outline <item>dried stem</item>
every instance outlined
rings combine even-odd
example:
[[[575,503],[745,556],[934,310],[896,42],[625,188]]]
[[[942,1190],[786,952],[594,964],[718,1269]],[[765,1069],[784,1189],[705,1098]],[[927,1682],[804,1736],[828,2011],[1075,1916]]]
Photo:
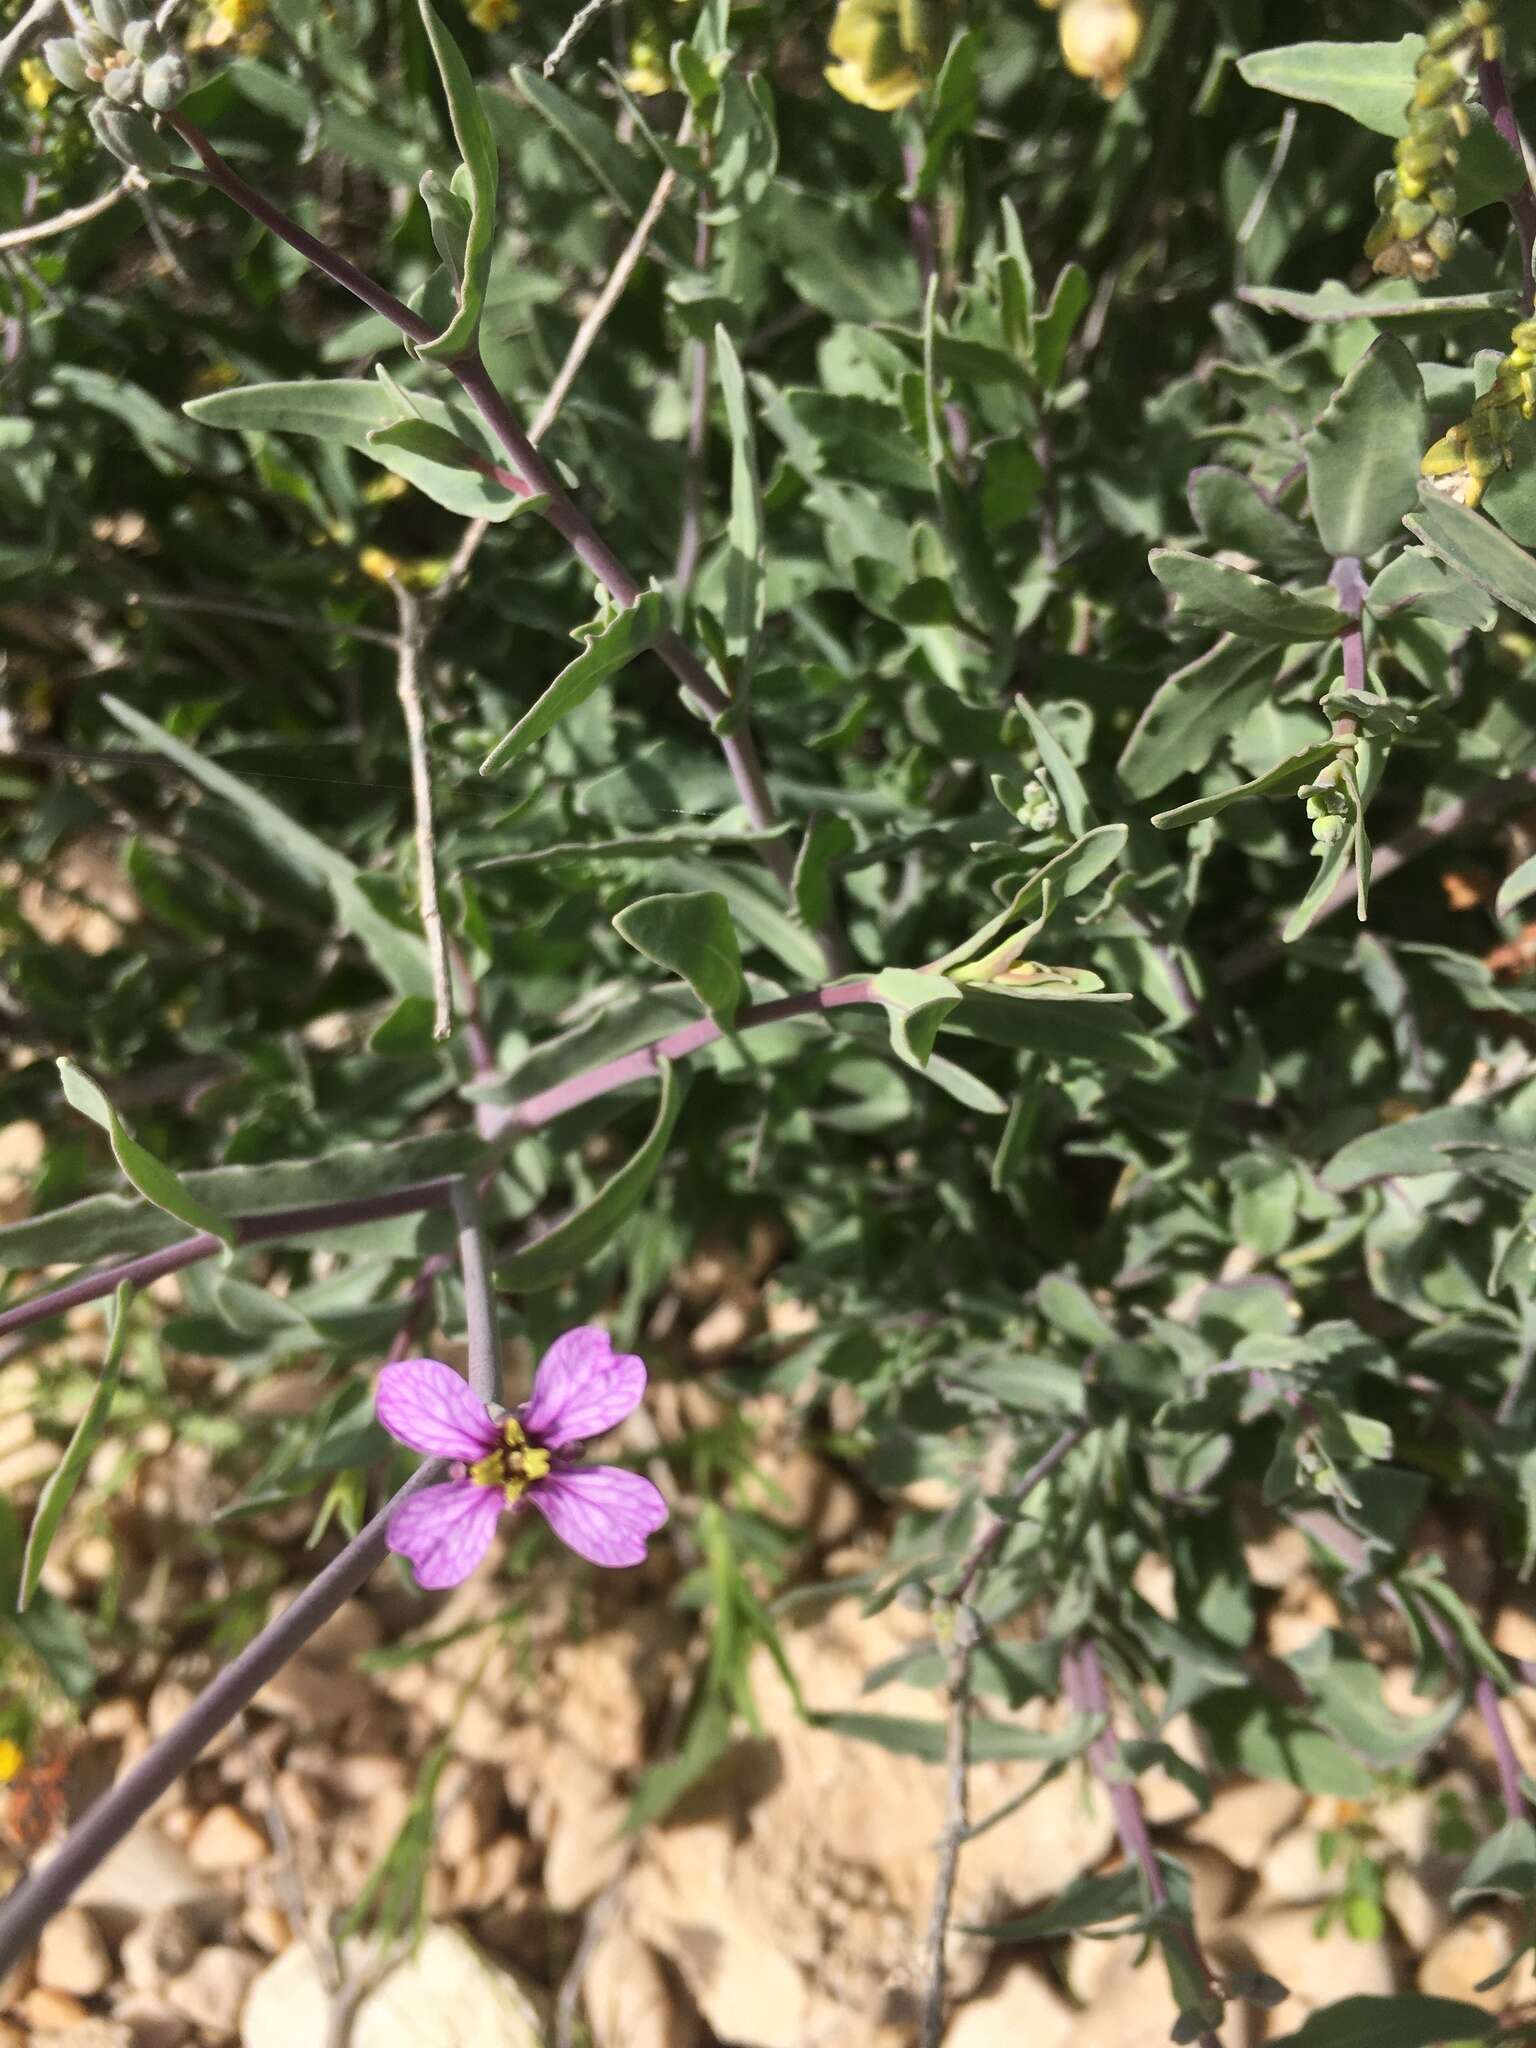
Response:
[[[31,222],[0,233],[0,253],[56,236],[85,225],[109,210],[124,198],[144,190],[146,182],[140,172],[130,169],[117,185],[92,200],[40,221]]]
[[[975,1645],[974,1622],[959,1612],[969,1593],[981,1583],[1021,1505],[1087,1435],[1091,1425],[1076,1422],[1063,1431],[1010,1492],[1003,1514],[991,1515],[967,1555],[947,1601],[954,1631],[947,1660],[946,1689],[946,1807],[924,1956],[924,1997],[919,2038],[920,2048],[938,2048],[943,2026],[946,1974],[946,1943],[961,1846],[969,1831],[968,1739],[971,1659]]]
[[[31,44],[52,21],[59,9],[59,0],[33,0],[33,4],[27,8],[5,36],[0,39],[0,79],[4,78],[16,62]]]
[[[1516,226],[1522,254],[1521,306],[1528,318],[1536,308],[1536,193],[1532,188],[1531,167],[1509,97],[1502,61],[1492,58],[1478,63],[1478,87],[1482,103],[1498,133],[1513,151],[1526,176],[1507,201]]]
[[[576,42],[608,6],[614,4],[614,0],[585,0],[585,4],[580,7],[542,64],[542,76],[550,79]]]
[[[435,829],[427,732],[420,685],[420,662],[426,639],[419,602],[398,578],[390,577],[398,621],[396,684],[407,736],[415,823],[418,894],[422,923],[427,945],[435,998],[434,1039],[447,1040],[453,1029],[453,993],[447,945],[438,897]]]

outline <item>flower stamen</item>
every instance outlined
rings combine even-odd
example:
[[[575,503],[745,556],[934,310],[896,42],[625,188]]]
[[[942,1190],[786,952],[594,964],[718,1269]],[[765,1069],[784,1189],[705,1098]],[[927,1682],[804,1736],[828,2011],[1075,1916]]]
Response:
[[[475,1485],[501,1489],[508,1506],[515,1505],[531,1483],[548,1475],[551,1469],[551,1452],[545,1447],[530,1445],[521,1424],[516,1417],[507,1414],[500,1424],[500,1439],[493,1450],[467,1467],[465,1477]]]

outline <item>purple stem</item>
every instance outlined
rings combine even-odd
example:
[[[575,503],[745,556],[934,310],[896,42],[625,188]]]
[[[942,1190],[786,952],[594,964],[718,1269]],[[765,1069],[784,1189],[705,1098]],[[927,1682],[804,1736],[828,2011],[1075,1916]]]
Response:
[[[658,1059],[681,1059],[723,1036],[719,1026],[703,1018],[641,1048],[598,1065],[499,1113],[488,1139],[503,1142],[513,1134],[538,1129],[574,1107],[657,1073]],[[259,1214],[236,1221],[236,1237],[241,1245],[267,1242],[452,1204],[458,1177],[450,1176],[374,1195]],[[0,1336],[112,1294],[124,1279],[138,1287],[216,1254],[222,1241],[210,1233],[201,1233],[174,1245],[97,1270],[0,1312]],[[877,1001],[867,979],[834,984],[744,1009],[733,1026],[737,1032],[803,1015]]]
[[[24,1880],[0,1902],[0,1976],[10,1969],[78,1886],[195,1760],[199,1753],[366,1580],[386,1554],[387,1520],[399,1501],[439,1478],[444,1468],[440,1460],[421,1467],[361,1532],[311,1581],[288,1608],[224,1668],[186,1712],[111,1790],[89,1809],[48,1863]]]
[[[1497,58],[1478,62],[1478,89],[1484,107],[1501,137],[1508,144],[1524,172],[1527,162],[1518,124],[1511,104],[1502,64]],[[1536,198],[1527,175],[1515,192],[1509,196],[1508,203],[1517,228],[1522,252],[1521,302],[1523,311],[1528,318],[1536,307],[1536,203]]]
[[[1503,1719],[1498,1692],[1490,1678],[1484,1673],[1476,1681],[1475,1698],[1493,1747],[1504,1807],[1509,1821],[1518,1822],[1528,1818],[1521,1782],[1521,1769]]]
[[[1363,616],[1367,587],[1359,559],[1350,555],[1334,560],[1328,581],[1338,597],[1341,607],[1350,623],[1343,636],[1344,688],[1351,692],[1364,692],[1367,679],[1363,624]],[[1345,729],[1352,734],[1357,728],[1354,719],[1336,721],[1335,734]]]
[[[541,515],[621,607],[633,608],[643,588],[569,495],[551,467],[543,461],[492,380],[476,350],[444,367],[453,375],[511,461],[524,493],[542,497]],[[435,339],[434,327],[338,252],[309,233],[252,187],[226,162],[203,133],[174,112],[164,120],[201,160],[209,182],[314,265],[418,344]],[[743,807],[756,830],[767,831],[779,820],[750,731],[744,723],[739,730],[717,735]],[[656,643],[656,652],[703,715],[714,722],[730,709],[730,700],[695,655],[670,628]],[[761,845],[761,857],[787,891],[791,887],[794,856],[782,839],[771,839]],[[830,923],[820,936],[830,970],[841,971],[846,961],[841,933]]]
[[[962,1602],[1014,1524],[1013,1517],[1036,1487],[1041,1484],[1088,1434],[1092,1425],[1079,1421],[1068,1426],[1026,1473],[1009,1495],[1005,1513],[996,1516],[973,1547],[949,1596],[954,1603]]]

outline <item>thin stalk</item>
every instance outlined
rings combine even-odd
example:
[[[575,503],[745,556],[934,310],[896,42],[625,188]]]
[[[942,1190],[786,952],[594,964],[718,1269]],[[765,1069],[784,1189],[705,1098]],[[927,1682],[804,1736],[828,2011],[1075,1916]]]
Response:
[[[1476,1703],[1492,1743],[1504,1807],[1508,1821],[1519,1822],[1529,1817],[1521,1784],[1521,1769],[1504,1722],[1498,1693],[1490,1678],[1484,1673],[1477,1680],[1475,1690]]]
[[[1519,236],[1522,254],[1521,306],[1528,318],[1536,308],[1536,221],[1536,193],[1532,187],[1530,163],[1510,100],[1502,62],[1497,59],[1478,62],[1478,84],[1481,101],[1493,124],[1521,165],[1526,176],[1507,201]]]
[[[141,174],[130,169],[119,183],[94,199],[40,221],[31,222],[0,233],[0,253],[65,233],[87,224],[111,209],[124,198],[143,191],[146,182]]]
[[[434,989],[434,1040],[447,1040],[453,1029],[452,981],[445,931],[438,897],[436,843],[428,738],[420,682],[420,661],[426,638],[419,602],[398,578],[390,577],[399,625],[396,664],[396,686],[406,732],[414,811],[419,906]]]
[[[453,1188],[452,1203],[457,1229],[459,1266],[464,1290],[467,1334],[467,1378],[477,1397],[488,1406],[500,1403],[502,1390],[501,1351],[496,1303],[482,1223],[474,1192],[467,1180],[459,1179]]]

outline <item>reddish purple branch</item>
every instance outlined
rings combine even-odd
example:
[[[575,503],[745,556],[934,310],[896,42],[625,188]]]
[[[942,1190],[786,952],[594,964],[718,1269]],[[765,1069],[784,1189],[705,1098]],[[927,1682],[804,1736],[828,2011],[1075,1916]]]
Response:
[[[1493,1747],[1503,1802],[1508,1820],[1514,1822],[1528,1818],[1522,1786],[1520,1766],[1503,1718],[1498,1692],[1490,1678],[1485,1673],[1477,1678],[1475,1699]]]
[[[1528,318],[1536,307],[1536,275],[1532,275],[1536,257],[1536,197],[1526,173],[1526,157],[1518,125],[1511,103],[1501,61],[1494,59],[1478,63],[1478,94],[1497,131],[1513,152],[1522,169],[1522,182],[1507,201],[1516,225],[1522,252],[1521,303]]]

